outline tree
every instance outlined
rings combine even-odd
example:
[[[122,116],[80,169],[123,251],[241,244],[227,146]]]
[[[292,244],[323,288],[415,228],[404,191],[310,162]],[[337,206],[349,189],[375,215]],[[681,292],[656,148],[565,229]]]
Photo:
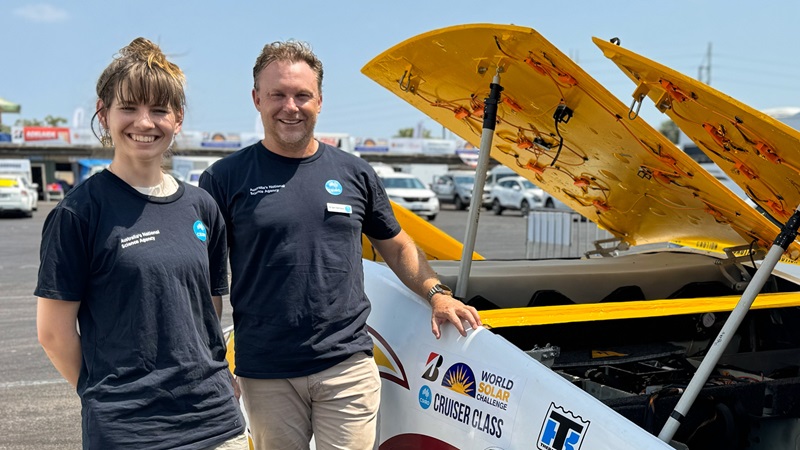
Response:
[[[14,124],[16,126],[20,126],[24,127],[31,126],[42,126],[43,124],[40,120],[36,119],[17,119]]]
[[[44,126],[57,127],[62,124],[66,124],[67,120],[66,118],[47,115],[43,120],[35,119],[20,119],[16,120],[15,125],[18,126]]]
[[[55,117],[51,115],[47,115],[44,119],[44,123],[45,123],[49,126],[54,127],[58,127],[61,123],[65,124],[67,123],[67,119],[62,117]]]
[[[666,121],[662,122],[659,128],[659,132],[661,133],[671,141],[677,145],[680,139],[680,130],[678,126],[671,120]]]
[[[394,137],[406,138],[410,138],[414,136],[414,128],[403,128],[398,130],[398,133]],[[423,138],[430,138],[431,134],[430,130],[423,129]]]
[[[3,124],[0,124],[0,133],[10,133],[11,130],[10,127]]]

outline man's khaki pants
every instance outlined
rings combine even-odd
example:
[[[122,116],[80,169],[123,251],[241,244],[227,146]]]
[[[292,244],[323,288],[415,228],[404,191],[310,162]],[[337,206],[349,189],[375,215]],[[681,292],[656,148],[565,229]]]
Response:
[[[258,379],[239,377],[243,401],[255,450],[307,450],[313,433],[317,450],[339,449],[344,450],[372,450],[376,439],[378,410],[380,399],[380,381],[378,369],[372,357],[360,352],[333,367],[312,375],[287,379]]]

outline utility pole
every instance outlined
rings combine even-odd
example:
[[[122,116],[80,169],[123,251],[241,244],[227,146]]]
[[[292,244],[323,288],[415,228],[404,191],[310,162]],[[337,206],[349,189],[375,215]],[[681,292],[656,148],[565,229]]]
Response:
[[[703,61],[698,68],[698,80],[707,84],[711,85],[712,44],[710,41],[708,45],[706,54]]]

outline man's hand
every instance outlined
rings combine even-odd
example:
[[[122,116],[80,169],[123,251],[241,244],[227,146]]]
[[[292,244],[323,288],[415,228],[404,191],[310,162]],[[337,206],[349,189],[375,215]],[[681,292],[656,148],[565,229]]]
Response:
[[[431,300],[432,312],[431,325],[434,336],[438,339],[441,338],[440,325],[450,321],[458,330],[462,336],[466,336],[466,331],[461,320],[466,320],[473,329],[477,329],[482,323],[478,312],[474,307],[466,305],[462,302],[448,295],[442,294],[435,294]]]
[[[238,377],[235,376],[237,375],[231,374],[231,381],[234,393],[235,398],[238,402],[241,396],[241,389],[238,381]]]

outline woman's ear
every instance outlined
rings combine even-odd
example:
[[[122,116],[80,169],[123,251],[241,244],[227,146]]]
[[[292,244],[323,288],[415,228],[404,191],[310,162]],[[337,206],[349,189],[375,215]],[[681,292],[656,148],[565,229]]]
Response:
[[[182,128],[183,118],[184,120],[184,115],[185,111],[182,107],[181,109],[176,116],[176,121],[174,133],[178,134]]]
[[[102,100],[98,99],[96,105],[96,110],[98,119],[100,124],[103,129],[108,130],[107,119],[107,109],[104,104]]]

